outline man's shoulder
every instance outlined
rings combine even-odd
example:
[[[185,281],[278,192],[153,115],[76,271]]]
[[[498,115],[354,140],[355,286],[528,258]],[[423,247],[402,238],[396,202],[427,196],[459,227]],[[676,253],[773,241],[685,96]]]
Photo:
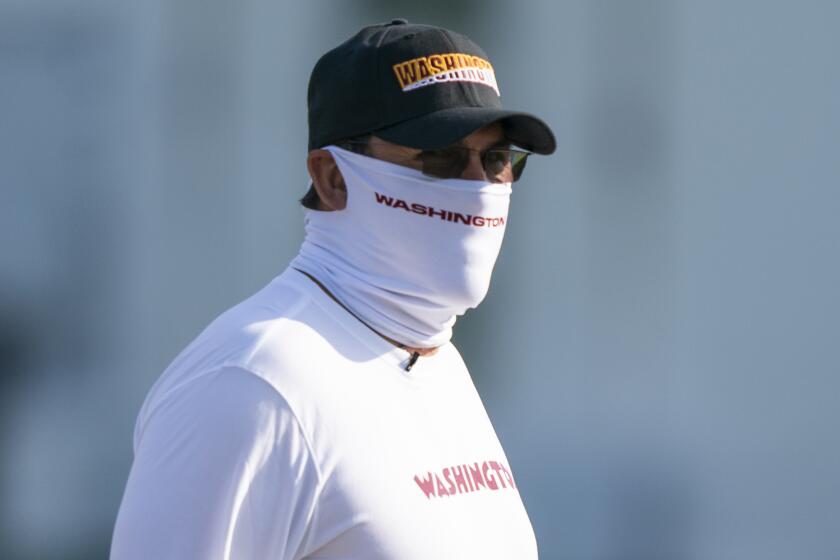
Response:
[[[303,289],[287,271],[274,279],[266,286],[255,294],[230,308],[214,320],[177,358],[172,365],[176,367],[191,366],[206,369],[221,366],[233,366],[253,371],[260,371],[277,366],[289,361],[295,362],[302,356],[314,357],[312,350],[322,350],[321,346],[332,339],[342,336],[342,332],[329,319],[309,292]]]
[[[356,345],[353,333],[326,311],[318,293],[310,289],[305,278],[294,270],[287,270],[255,294],[227,310],[218,317],[172,361],[152,388],[148,398],[158,400],[175,390],[186,388],[190,382],[226,367],[240,368],[262,378],[281,392],[291,385],[310,382],[339,368],[345,359],[346,347]]]

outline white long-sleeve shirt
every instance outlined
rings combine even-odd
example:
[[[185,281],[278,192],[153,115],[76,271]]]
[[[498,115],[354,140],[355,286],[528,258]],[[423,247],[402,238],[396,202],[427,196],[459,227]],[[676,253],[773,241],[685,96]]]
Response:
[[[134,438],[135,457],[115,527],[111,560],[145,559],[400,559],[536,559],[537,551],[534,535],[506,458],[459,353],[450,343],[405,371],[409,355],[372,332],[297,271],[289,269],[256,294],[223,314],[180,354],[151,389],[138,416]]]

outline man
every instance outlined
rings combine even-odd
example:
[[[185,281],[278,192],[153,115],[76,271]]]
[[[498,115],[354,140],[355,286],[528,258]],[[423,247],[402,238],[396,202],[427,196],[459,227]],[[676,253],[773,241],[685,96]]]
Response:
[[[134,435],[135,457],[116,525],[112,547],[113,559],[354,559],[537,558],[536,542],[509,465],[461,358],[449,341],[455,318],[484,299],[505,228],[511,184],[520,177],[527,154],[511,145],[547,155],[555,148],[550,128],[531,115],[502,110],[494,71],[482,50],[465,37],[443,29],[397,21],[366,28],[322,57],[312,72],[309,89],[309,171],[313,184],[306,196],[306,239],[291,266],[261,291],[223,314],[180,354],[152,388],[140,412]]]

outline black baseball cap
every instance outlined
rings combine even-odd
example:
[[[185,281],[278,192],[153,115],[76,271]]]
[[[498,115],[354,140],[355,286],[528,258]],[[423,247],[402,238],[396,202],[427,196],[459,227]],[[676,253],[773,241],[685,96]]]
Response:
[[[491,123],[501,122],[509,140],[516,145],[540,154],[551,154],[556,146],[554,135],[546,123],[531,114],[502,109],[499,89],[492,66],[483,50],[464,35],[438,27],[409,23],[402,18],[366,27],[344,43],[324,54],[316,64],[311,75],[308,90],[309,150],[315,149],[346,139],[371,133],[391,142],[419,149],[435,149],[447,146]]]

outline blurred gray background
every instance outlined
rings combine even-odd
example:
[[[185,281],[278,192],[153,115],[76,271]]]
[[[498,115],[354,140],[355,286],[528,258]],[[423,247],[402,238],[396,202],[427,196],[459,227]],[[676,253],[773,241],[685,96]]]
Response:
[[[306,188],[306,83],[316,58],[366,24],[399,16],[461,30],[485,48],[496,68],[505,105],[543,115],[557,133],[560,148],[552,158],[534,158],[514,195],[508,234],[487,301],[459,321],[455,334],[515,471],[545,560],[840,559],[840,359],[840,249],[840,37],[840,3],[826,1],[676,0],[391,1],[163,0],[0,0],[0,557],[12,559],[104,559],[132,457],[131,434],[144,394],[171,359],[216,315],[266,284],[295,255],[302,237],[302,212],[296,201]]]

